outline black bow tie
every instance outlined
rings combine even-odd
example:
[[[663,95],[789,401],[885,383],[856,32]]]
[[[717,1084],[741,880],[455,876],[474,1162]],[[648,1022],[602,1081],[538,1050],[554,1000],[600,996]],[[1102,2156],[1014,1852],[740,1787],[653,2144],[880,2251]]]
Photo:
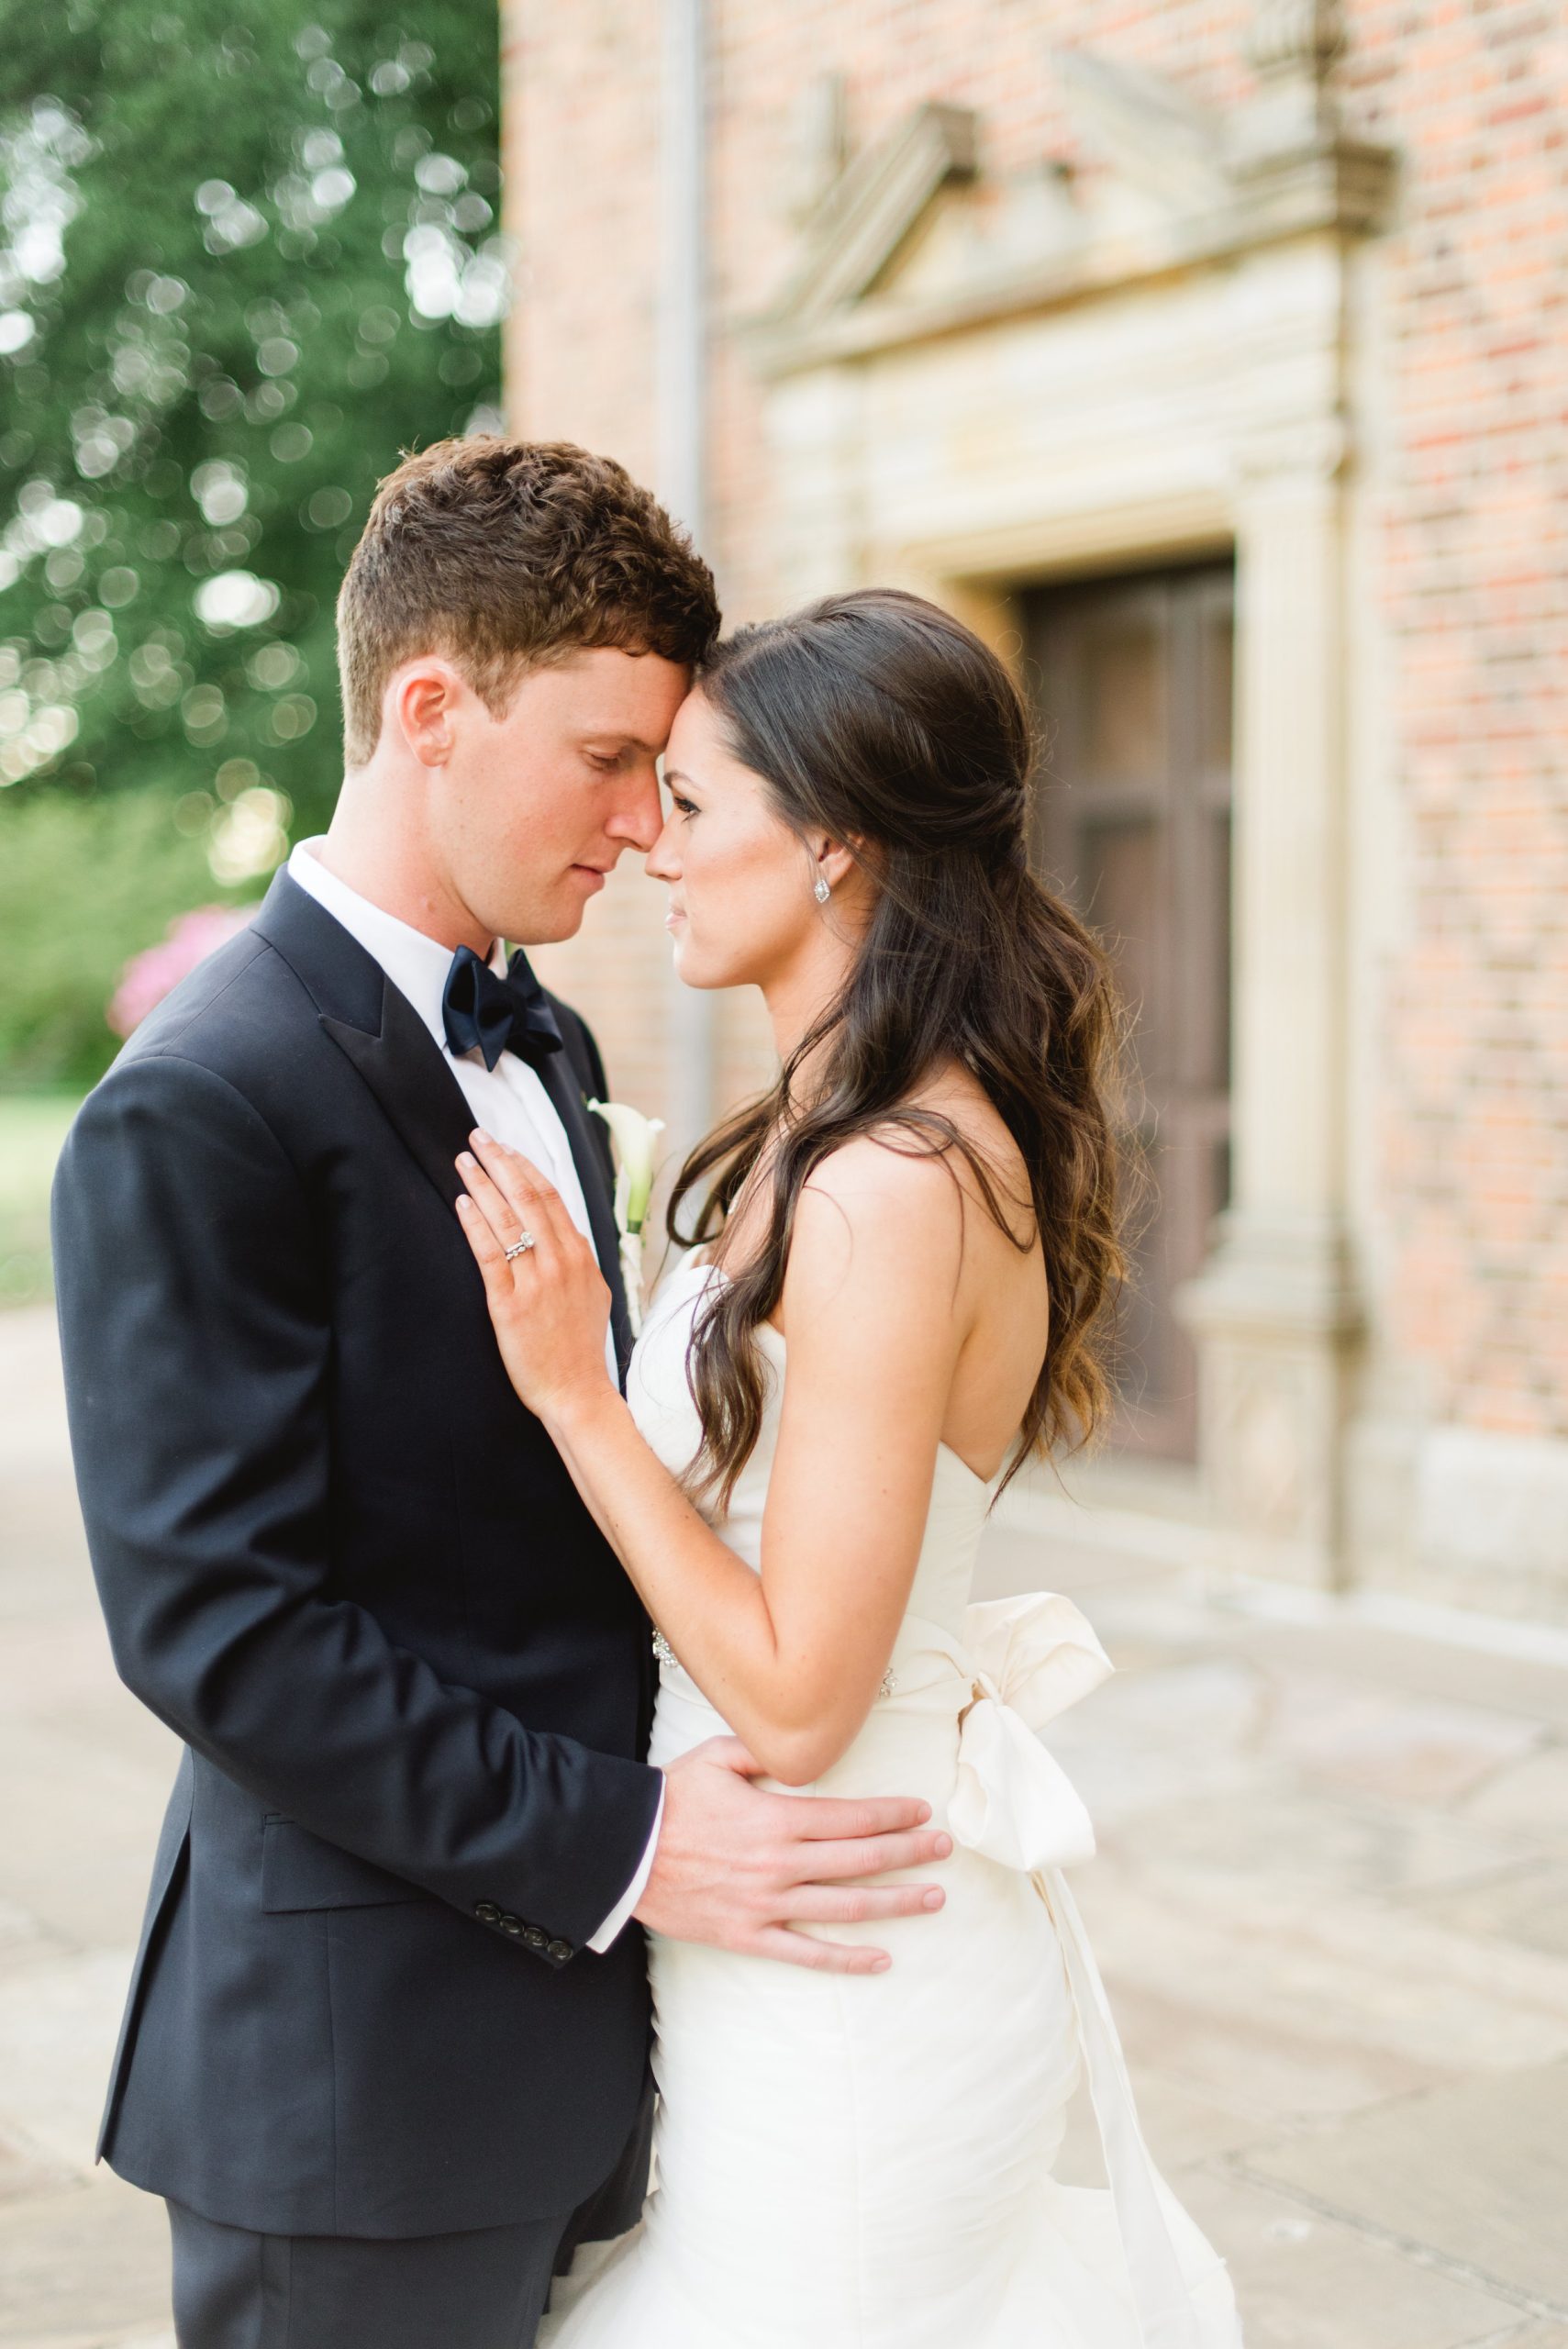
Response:
[[[503,1051],[509,1050],[537,1068],[549,1055],[562,1049],[563,1039],[539,984],[520,948],[510,958],[506,978],[500,977],[471,947],[461,946],[454,953],[443,991],[443,1021],[448,1042],[455,1056],[478,1048],[488,1069],[493,1071]]]

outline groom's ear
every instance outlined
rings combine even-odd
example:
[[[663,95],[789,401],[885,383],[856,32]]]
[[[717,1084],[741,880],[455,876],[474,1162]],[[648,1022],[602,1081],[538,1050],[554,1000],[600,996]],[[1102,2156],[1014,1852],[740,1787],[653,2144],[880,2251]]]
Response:
[[[433,655],[402,665],[389,681],[383,723],[395,725],[415,758],[428,768],[445,765],[452,752],[457,712],[467,687],[450,662]]]

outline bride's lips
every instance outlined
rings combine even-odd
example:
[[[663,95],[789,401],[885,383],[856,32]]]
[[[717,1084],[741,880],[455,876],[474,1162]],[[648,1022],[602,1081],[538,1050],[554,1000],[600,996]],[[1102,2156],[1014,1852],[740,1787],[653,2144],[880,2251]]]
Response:
[[[666,928],[673,928],[685,920],[686,917],[684,909],[673,906],[668,909],[664,918]]]

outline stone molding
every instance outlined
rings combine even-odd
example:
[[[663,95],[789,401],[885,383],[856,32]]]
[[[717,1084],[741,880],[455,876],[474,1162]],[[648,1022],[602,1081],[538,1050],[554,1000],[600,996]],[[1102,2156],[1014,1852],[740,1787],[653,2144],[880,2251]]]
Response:
[[[932,101],[921,106],[883,142],[850,162],[813,211],[802,232],[803,257],[778,306],[778,315],[802,331],[828,313],[863,299],[938,195],[951,182],[973,179],[977,167],[977,118],[970,109]]]
[[[1116,185],[1143,200],[1143,217],[1129,222],[1124,204],[1078,206],[1059,173],[1060,202],[1046,209],[1035,250],[1010,251],[989,266],[982,250],[956,259],[950,284],[906,288],[883,284],[890,265],[936,208],[977,176],[978,121],[967,109],[930,103],[919,107],[883,142],[851,161],[803,228],[800,262],[774,304],[741,328],[761,373],[777,376],[964,331],[1014,315],[1069,304],[1200,265],[1217,264],[1281,240],[1314,234],[1363,235],[1382,225],[1393,195],[1394,151],[1346,135],[1324,79],[1338,41],[1337,18],[1319,0],[1282,0],[1262,10],[1252,47],[1261,79],[1255,98],[1224,115],[1201,106],[1168,79],[1084,50],[1057,52],[1056,75],[1081,136],[1109,164]]]

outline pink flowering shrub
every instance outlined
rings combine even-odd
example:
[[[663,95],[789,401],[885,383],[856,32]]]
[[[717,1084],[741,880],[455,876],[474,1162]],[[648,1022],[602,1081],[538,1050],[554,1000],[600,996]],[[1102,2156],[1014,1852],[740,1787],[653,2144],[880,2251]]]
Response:
[[[206,957],[250,922],[258,907],[235,908],[210,905],[179,917],[171,924],[165,940],[129,958],[105,1015],[110,1029],[125,1038]]]

